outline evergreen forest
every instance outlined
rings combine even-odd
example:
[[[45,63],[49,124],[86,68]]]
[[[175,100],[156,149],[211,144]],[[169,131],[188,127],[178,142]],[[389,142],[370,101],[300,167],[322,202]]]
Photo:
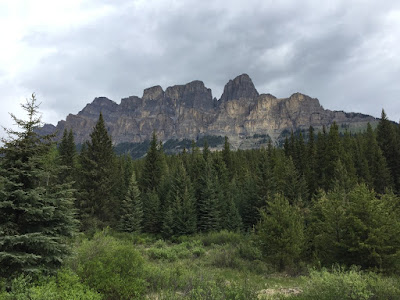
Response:
[[[27,115],[23,120],[11,114],[19,130],[9,129],[0,151],[0,299],[400,299],[400,125],[389,120],[384,111],[376,128],[369,126],[360,133],[341,132],[336,124],[318,131],[311,127],[307,132],[290,133],[281,148],[269,142],[267,148],[233,151],[226,136],[222,151],[210,151],[207,139],[194,143],[177,155],[166,155],[155,131],[144,158],[134,160],[129,155],[117,155],[101,113],[88,141],[77,151],[72,130],[65,130],[61,141],[56,143],[53,136],[39,136],[34,130],[41,125],[37,99],[33,96],[22,105]]]

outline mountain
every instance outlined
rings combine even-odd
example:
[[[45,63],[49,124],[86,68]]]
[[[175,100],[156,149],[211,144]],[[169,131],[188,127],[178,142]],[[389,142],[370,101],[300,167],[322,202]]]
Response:
[[[221,99],[212,98],[211,89],[207,88],[202,81],[193,81],[184,85],[176,85],[168,88],[164,91],[161,86],[156,86],[145,89],[142,97],[132,96],[122,99],[120,105],[105,97],[95,98],[92,103],[87,104],[77,115],[69,114],[66,119],[58,122],[57,126],[46,124],[40,131],[46,133],[57,131],[57,139],[61,138],[64,128],[73,129],[76,143],[82,143],[87,140],[98,118],[100,112],[102,112],[109,132],[115,145],[123,143],[141,143],[151,138],[152,132],[156,131],[158,138],[164,141],[171,140],[197,140],[205,136],[228,136],[232,147],[238,149],[258,147],[267,141],[266,136],[277,142],[286,132],[308,129],[310,125],[317,129],[335,122],[342,128],[349,128],[353,130],[364,128],[368,122],[373,123],[378,122],[374,117],[357,113],[349,113],[327,110],[320,105],[319,100],[300,93],[296,93],[287,98],[279,99],[270,94],[259,94],[250,77],[245,73],[226,83]]]

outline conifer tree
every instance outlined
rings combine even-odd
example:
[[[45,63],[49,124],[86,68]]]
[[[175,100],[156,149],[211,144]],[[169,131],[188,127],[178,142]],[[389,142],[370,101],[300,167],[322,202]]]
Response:
[[[237,195],[237,190],[235,182],[231,182],[225,195],[226,198],[222,199],[220,206],[221,206],[221,220],[220,218],[221,229],[226,229],[230,231],[240,231],[243,226],[241,217],[239,213],[235,199]]]
[[[231,179],[233,176],[233,167],[234,169],[232,158],[232,154],[231,154],[229,141],[227,136],[225,136],[224,146],[222,152],[222,158],[228,172],[227,173],[229,179]]]
[[[76,147],[72,130],[71,128],[69,131],[66,128],[63,133],[63,136],[58,148],[59,153],[60,157],[60,164],[66,168],[61,172],[60,177],[61,182],[67,180],[71,181],[74,176],[76,165]]]
[[[160,200],[158,194],[154,189],[145,193],[143,197],[143,229],[145,232],[152,233],[156,234],[161,232],[162,228],[162,214]]]
[[[397,141],[397,137],[395,125],[389,121],[384,110],[382,110],[381,119],[378,125],[377,130],[377,139],[378,143],[387,162],[388,167],[392,176],[395,189],[399,194],[400,190],[400,153],[399,142]]]
[[[328,139],[325,126],[323,126],[322,132],[318,132],[317,136],[316,147],[316,164],[318,167],[316,170],[316,177],[318,180],[318,187],[327,190],[329,187],[330,182],[328,172],[328,163],[327,147]]]
[[[136,179],[135,172],[133,172],[131,178],[126,197],[122,202],[121,207],[121,215],[119,223],[119,231],[140,233],[142,231],[143,211],[143,207],[139,189],[137,183]]]
[[[149,149],[145,158],[144,167],[142,171],[141,182],[142,191],[146,192],[149,191],[154,190],[158,191],[162,180],[162,177],[165,176],[165,161],[163,156],[163,152],[160,144],[158,143],[156,134],[157,133],[153,132],[152,138]]]
[[[316,192],[317,188],[318,178],[317,180],[316,161],[316,148],[314,132],[314,127],[310,126],[308,134],[308,142],[306,147],[307,149],[307,153],[306,157],[307,163],[306,165],[305,176],[307,183],[309,192],[311,196]]]
[[[183,166],[182,162],[179,162],[177,169],[174,174],[168,197],[167,204],[166,203],[167,211],[172,210],[172,220],[168,212],[165,217],[163,229],[165,235],[168,231],[175,235],[184,235],[191,234],[196,232],[196,212],[194,200],[193,189],[189,178]]]
[[[268,260],[275,264],[282,270],[286,267],[291,267],[299,260],[304,248],[304,225],[302,216],[300,210],[295,206],[291,206],[288,201],[282,194],[277,194],[270,200],[265,208],[260,211],[261,215],[261,219],[256,228],[256,235],[261,248]]]
[[[364,149],[365,153],[364,156],[368,164],[368,173],[371,177],[371,187],[373,187],[375,191],[379,193],[383,193],[386,188],[391,188],[393,185],[393,178],[391,178],[389,168],[387,167],[387,163],[377,142],[375,133],[374,133],[370,124],[368,123],[366,134],[365,144]]]
[[[348,193],[342,187],[336,187],[327,194],[323,194],[316,200],[315,207],[313,212],[316,216],[313,226],[315,227],[314,231],[315,255],[323,265],[329,266],[334,263],[343,264],[349,266],[354,264],[367,268],[384,268],[398,267],[400,262],[398,257],[400,244],[400,225],[394,203],[391,200],[393,194],[377,198],[374,192],[368,189],[365,184],[354,186]]]
[[[203,157],[204,161],[208,161],[208,160],[210,153],[209,146],[207,140],[204,141],[203,152]]]
[[[239,211],[241,215],[243,226],[245,230],[250,230],[258,222],[259,218],[259,210],[266,202],[266,198],[260,196],[259,192],[259,188],[256,184],[256,180],[253,178],[248,170],[242,172],[242,174],[238,180],[238,192],[237,196],[239,199]],[[263,198],[265,200],[259,200]]]
[[[220,229],[219,228],[220,217],[219,194],[217,183],[218,179],[211,166],[210,162],[206,162],[205,168],[199,183],[200,189],[200,194],[198,200],[198,210],[197,214],[198,218],[198,230],[202,232],[206,232]]]
[[[72,236],[76,228],[76,221],[74,217],[73,202],[74,200],[70,183],[59,184],[57,179],[60,169],[51,152],[52,146],[49,136],[41,137],[34,130],[41,124],[35,95],[22,106],[28,115],[28,120],[19,119],[12,114],[10,115],[22,131],[7,130],[10,139],[2,139],[4,144],[0,151],[0,272],[0,277],[11,278],[21,273],[26,273],[37,275],[43,271],[50,271],[60,266],[68,252],[67,239]]]
[[[85,142],[85,147],[81,150],[80,159],[81,169],[80,167],[79,208],[82,225],[82,229],[86,230],[92,227],[103,227],[115,223],[117,215],[116,211],[117,207],[114,192],[116,178],[115,159],[115,155],[113,150],[111,138],[108,134],[101,112],[99,118],[90,136],[90,141]]]

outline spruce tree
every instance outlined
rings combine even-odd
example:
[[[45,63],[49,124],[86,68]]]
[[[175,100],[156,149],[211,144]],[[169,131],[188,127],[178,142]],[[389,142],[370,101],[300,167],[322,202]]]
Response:
[[[172,232],[173,235],[184,235],[191,234],[196,232],[196,213],[193,190],[190,180],[185,170],[181,161],[179,161],[176,171],[174,172],[172,181],[167,199],[166,210],[172,210],[172,224],[171,221],[171,216],[166,213],[166,220],[164,220],[164,235],[166,232],[166,226],[168,225],[168,230]]]
[[[99,118],[90,136],[90,141],[85,142],[85,146],[81,151],[80,158],[79,199],[79,208],[83,231],[91,228],[89,227],[102,227],[114,224],[116,220],[117,214],[116,210],[118,206],[114,195],[115,182],[117,179],[115,175],[116,171],[115,166],[115,155],[113,149],[111,138],[108,134],[101,112]]]
[[[317,170],[316,159],[316,148],[314,132],[314,127],[310,126],[308,134],[308,142],[306,148],[307,153],[306,158],[307,163],[306,165],[305,176],[307,183],[310,196],[314,195],[317,189],[318,184],[317,186],[318,181],[317,177],[317,173],[316,168]]]
[[[242,221],[244,229],[247,230],[253,229],[254,224],[255,226],[259,219],[259,210],[267,201],[260,202],[260,196],[258,193],[259,188],[256,185],[256,179],[251,176],[250,172],[247,170],[242,172],[242,175],[238,179],[238,192],[237,197],[239,198],[239,202],[238,206]]]
[[[132,232],[139,233],[142,231],[143,211],[143,207],[139,189],[137,183],[135,173],[133,171],[127,193],[125,199],[122,201],[121,208],[119,226],[119,230],[125,232]]]
[[[162,228],[162,214],[160,200],[158,194],[154,189],[143,194],[143,213],[144,211],[143,218],[143,231],[156,234],[161,232]]]
[[[10,278],[21,273],[26,273],[37,275],[43,271],[48,272],[60,266],[69,252],[66,240],[74,234],[76,227],[73,206],[73,195],[70,183],[59,184],[57,179],[60,169],[51,152],[52,144],[50,136],[40,137],[34,130],[41,124],[35,95],[22,106],[28,115],[28,120],[23,120],[11,115],[21,131],[7,130],[9,138],[2,140],[4,144],[0,151],[0,276]]]
[[[394,185],[396,192],[400,193],[400,146],[397,140],[397,136],[396,129],[395,125],[390,121],[388,119],[384,110],[382,110],[381,119],[378,125],[377,130],[377,139],[378,143],[387,162],[387,165],[390,171],[391,175],[393,179]]]
[[[63,133],[63,136],[59,145],[58,149],[60,157],[60,163],[64,168],[60,175],[60,181],[62,182],[66,180],[72,180],[74,176],[76,165],[76,147],[72,130],[71,128],[69,131],[66,128]]]
[[[200,180],[198,183],[200,192],[198,200],[198,209],[197,213],[198,221],[198,230],[202,232],[206,232],[220,229],[220,219],[219,192],[218,189],[218,178],[213,170],[210,162],[206,162],[205,168]]]
[[[153,133],[149,148],[146,155],[144,165],[141,176],[141,183],[142,191],[146,192],[149,191],[154,190],[158,191],[163,177],[165,174],[166,169],[165,164],[164,155],[162,151],[161,145],[158,143],[156,134],[154,131]]]
[[[304,224],[302,215],[298,207],[290,205],[288,200],[282,194],[277,194],[270,200],[265,208],[260,211],[261,218],[256,228],[256,233],[257,239],[264,254],[269,261],[273,263],[281,270],[287,267],[293,267],[295,263],[299,260],[304,248]]]
[[[234,169],[232,158],[232,154],[231,154],[229,141],[227,136],[225,136],[224,146],[222,152],[222,158],[227,170],[228,170],[228,176],[230,180],[233,176],[233,167]]]
[[[393,185],[393,179],[390,175],[390,171],[387,165],[386,159],[383,155],[382,151],[377,143],[376,136],[370,124],[368,123],[366,135],[365,139],[364,152],[365,150],[364,156],[368,164],[368,173],[370,176],[372,185],[370,185],[375,191],[379,193],[383,193],[387,188],[391,188]]]

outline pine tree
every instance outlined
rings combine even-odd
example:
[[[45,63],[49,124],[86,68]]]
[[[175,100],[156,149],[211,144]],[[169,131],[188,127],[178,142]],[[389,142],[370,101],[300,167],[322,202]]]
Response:
[[[380,147],[385,158],[392,177],[395,189],[400,194],[400,152],[399,143],[397,140],[397,135],[395,125],[390,122],[387,117],[385,112],[382,109],[381,119],[378,125],[377,130],[377,140]]]
[[[227,136],[225,136],[224,146],[222,152],[222,158],[228,172],[228,176],[230,180],[233,176],[233,164],[229,141]]]
[[[315,256],[320,260],[323,265],[329,266],[334,263],[348,265],[357,265],[367,268],[397,268],[400,262],[398,256],[400,245],[400,225],[392,195],[386,195],[378,198],[373,191],[369,190],[365,184],[355,186],[348,193],[340,187],[336,187],[327,194],[323,194],[316,201],[313,213],[315,214],[314,231]]]
[[[202,232],[206,232],[220,229],[220,211],[219,200],[218,181],[218,177],[214,173],[210,162],[207,162],[199,183],[200,189],[200,194],[198,200],[198,210],[197,214],[198,220],[198,230]]]
[[[85,142],[85,147],[81,150],[80,159],[81,169],[80,167],[79,190],[79,208],[83,231],[91,228],[89,227],[102,227],[115,223],[117,216],[117,205],[114,192],[116,178],[115,159],[115,155],[113,150],[111,138],[108,134],[101,112],[99,118],[90,136],[90,141]]]
[[[242,172],[242,174],[238,180],[238,192],[237,196],[239,199],[239,210],[243,224],[245,230],[249,230],[253,228],[254,225],[256,225],[259,219],[259,210],[266,202],[266,198],[262,197],[258,194],[259,188],[256,184],[256,180],[253,178],[248,170]],[[265,200],[259,200],[263,198]]]
[[[203,151],[203,155],[204,161],[208,161],[208,160],[210,153],[209,146],[207,140],[204,141]]]
[[[374,133],[370,124],[368,123],[364,148],[364,156],[368,164],[368,174],[370,174],[371,182],[372,183],[371,187],[373,187],[375,191],[379,193],[383,193],[386,188],[392,188],[393,184],[389,168],[387,167],[387,163],[377,142],[375,133]]]
[[[191,234],[196,232],[196,213],[194,200],[193,189],[189,178],[183,166],[182,162],[179,162],[177,169],[174,173],[172,182],[167,200],[167,211],[172,210],[172,224],[171,221],[171,216],[167,213],[164,222],[164,234],[168,233],[166,229],[174,235],[184,235]]]
[[[143,196],[143,231],[156,234],[161,232],[162,228],[162,214],[160,200],[158,193],[154,190],[146,192]]]
[[[136,179],[135,172],[133,172],[131,178],[127,194],[121,206],[121,215],[119,223],[119,231],[140,233],[142,231],[143,211],[143,207],[139,189],[137,183]]]
[[[319,166],[316,169],[316,178],[318,179],[318,183],[317,187],[325,190],[329,189],[330,180],[328,173],[328,160],[327,149],[328,139],[325,126],[323,126],[322,132],[318,132],[317,136],[316,147],[316,166]]]
[[[305,176],[307,183],[308,189],[311,196],[316,192],[317,188],[318,179],[317,178],[317,173],[316,168],[317,170],[316,161],[316,148],[314,132],[314,127],[310,126],[308,134],[309,137],[308,142],[306,147],[307,151],[306,159],[307,163],[306,165]]]
[[[73,206],[73,197],[70,183],[59,184],[57,179],[60,169],[51,151],[53,147],[49,136],[41,137],[34,131],[41,123],[39,118],[35,95],[22,106],[28,115],[28,120],[22,120],[10,114],[21,131],[7,130],[10,139],[2,139],[4,144],[0,151],[0,257],[0,277],[11,278],[21,273],[39,274],[43,271],[50,271],[60,266],[69,252],[67,244],[67,239],[72,236],[76,228]]]
[[[68,131],[66,128],[63,133],[63,136],[58,148],[59,153],[60,157],[60,163],[65,169],[61,172],[60,177],[61,182],[67,180],[71,181],[74,177],[76,165],[76,145],[75,145],[73,133],[71,129]]]
[[[241,217],[235,201],[235,198],[237,190],[235,184],[236,183],[231,183],[225,197],[221,202],[221,229],[226,229],[230,231],[240,231],[243,226]]]
[[[260,210],[261,218],[256,228],[256,235],[261,248],[264,254],[268,260],[275,264],[282,270],[286,267],[291,267],[299,260],[304,248],[304,225],[302,216],[300,210],[295,206],[291,206],[286,198],[282,194],[277,194],[269,201],[265,209]]]
[[[165,176],[165,161],[163,155],[164,155],[162,149],[158,143],[156,134],[157,133],[153,132],[152,138],[145,160],[144,167],[142,171],[141,182],[142,191],[146,192],[149,191],[154,190],[158,191],[162,180],[162,177]]]

